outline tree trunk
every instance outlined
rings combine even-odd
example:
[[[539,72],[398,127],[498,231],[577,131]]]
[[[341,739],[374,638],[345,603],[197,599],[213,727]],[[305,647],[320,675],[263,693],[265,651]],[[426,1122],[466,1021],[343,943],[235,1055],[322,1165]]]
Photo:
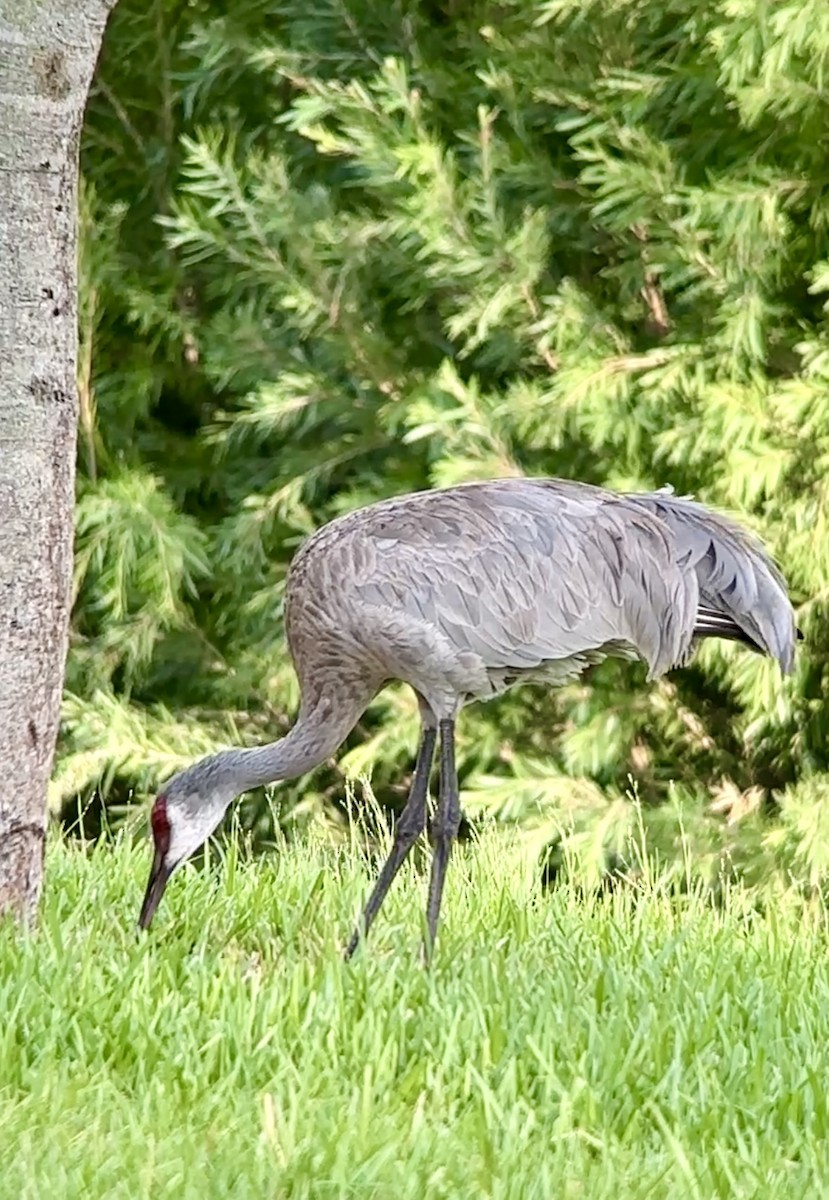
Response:
[[[35,915],[42,877],[47,790],[58,726],[69,621],[77,406],[76,377],[76,200],[79,137],[87,95],[112,0],[0,0],[0,914],[11,912],[29,921]]]

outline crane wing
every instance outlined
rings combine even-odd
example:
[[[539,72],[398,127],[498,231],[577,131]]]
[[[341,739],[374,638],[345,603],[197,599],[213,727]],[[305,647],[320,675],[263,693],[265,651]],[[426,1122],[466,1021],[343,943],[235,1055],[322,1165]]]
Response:
[[[668,526],[674,537],[682,566],[696,574],[700,593],[699,624],[704,632],[729,636],[728,627],[733,623],[756,648],[775,658],[786,673],[793,669],[796,632],[794,615],[783,576],[756,537],[732,521],[688,498],[677,497],[666,491],[627,497],[641,508],[654,514]]]
[[[425,493],[373,507],[357,528],[363,548],[358,579],[351,582],[362,602],[395,610],[438,629],[457,650],[476,654],[487,669],[533,670],[556,660],[569,659],[614,642],[628,644],[647,662],[653,677],[682,661],[689,651],[697,609],[697,576],[680,568],[671,536],[661,521],[641,506],[600,489],[562,481],[512,479]]]

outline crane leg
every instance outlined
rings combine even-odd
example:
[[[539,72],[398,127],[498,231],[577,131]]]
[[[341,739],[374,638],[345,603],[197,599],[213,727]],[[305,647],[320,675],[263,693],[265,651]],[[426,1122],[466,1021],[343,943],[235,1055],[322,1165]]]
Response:
[[[368,932],[396,875],[425,826],[428,787],[434,755],[437,731],[431,727],[425,727],[423,731],[410,792],[405,806],[396,824],[392,848],[366,905],[360,922],[354,931],[345,951],[345,959],[351,957],[360,941]]]
[[[425,961],[429,961],[435,943],[439,914],[447,869],[453,844],[457,836],[460,823],[460,803],[454,751],[454,720],[440,720],[441,749],[439,802],[431,830],[434,849],[427,907],[427,936],[423,949]]]

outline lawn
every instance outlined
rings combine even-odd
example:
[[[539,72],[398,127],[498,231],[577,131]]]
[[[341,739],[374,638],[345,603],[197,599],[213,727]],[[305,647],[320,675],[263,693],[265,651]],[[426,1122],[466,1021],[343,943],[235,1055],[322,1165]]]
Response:
[[[345,966],[338,953],[367,885],[367,865],[351,846],[338,850],[312,839],[253,861],[231,849],[222,867],[190,867],[173,879],[150,936],[138,936],[134,926],[148,865],[148,847],[123,840],[88,851],[57,841],[51,846],[41,928],[30,940],[0,930],[0,1193],[9,1198],[200,1200],[205,1197],[518,1198],[805,1197],[829,1193],[829,970],[825,918],[784,899],[760,917],[739,891],[718,911],[693,897],[673,902],[654,889],[586,902],[566,887],[543,893],[515,863],[510,841],[494,832],[458,853],[450,874],[439,946],[431,972],[418,965],[424,877],[404,871],[364,953]]]

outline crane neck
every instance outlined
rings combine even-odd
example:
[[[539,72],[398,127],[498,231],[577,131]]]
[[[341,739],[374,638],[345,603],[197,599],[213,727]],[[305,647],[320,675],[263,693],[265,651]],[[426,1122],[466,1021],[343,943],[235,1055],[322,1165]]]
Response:
[[[313,706],[301,709],[295,724],[285,737],[264,746],[252,748],[239,748],[225,752],[230,760],[240,793],[275,781],[291,779],[308,772],[334,754],[356,724],[365,708],[364,704],[334,703],[321,697]]]

